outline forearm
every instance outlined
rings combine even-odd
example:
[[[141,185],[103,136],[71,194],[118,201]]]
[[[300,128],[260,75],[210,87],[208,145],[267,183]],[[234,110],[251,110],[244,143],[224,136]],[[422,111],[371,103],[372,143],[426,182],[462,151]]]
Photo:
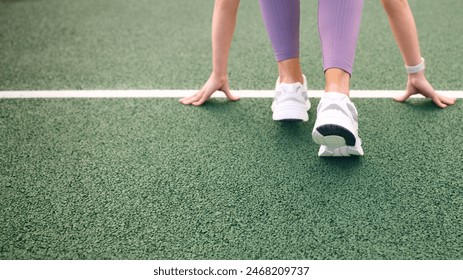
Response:
[[[401,52],[405,64],[411,66],[421,64],[421,55],[416,25],[410,8],[408,4],[407,0],[381,0],[384,8],[388,16],[390,25],[397,44]]]
[[[226,77],[227,71],[228,58],[232,40],[236,23],[237,13],[240,0],[216,0],[215,2],[212,26],[212,43],[213,65],[213,74],[219,77]]]

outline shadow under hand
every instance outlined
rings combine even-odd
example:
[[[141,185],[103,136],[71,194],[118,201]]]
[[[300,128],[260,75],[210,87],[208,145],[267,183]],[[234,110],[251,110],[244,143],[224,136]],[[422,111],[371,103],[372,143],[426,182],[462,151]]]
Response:
[[[399,102],[397,103],[401,103],[410,108],[412,108],[415,110],[423,111],[428,112],[432,112],[441,110],[431,99],[427,98],[412,98],[404,102]]]
[[[235,101],[231,101],[224,99],[220,98],[222,99],[210,99],[200,106],[199,108],[212,112],[216,112],[218,113],[223,112],[227,112],[236,107],[239,103]]]

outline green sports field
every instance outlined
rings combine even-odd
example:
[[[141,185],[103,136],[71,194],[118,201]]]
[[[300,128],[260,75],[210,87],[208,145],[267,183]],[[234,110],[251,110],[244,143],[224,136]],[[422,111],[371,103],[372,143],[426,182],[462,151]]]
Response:
[[[403,104],[387,99],[353,99],[360,113],[360,133],[366,156],[359,158],[318,158],[318,147],[310,138],[319,98],[311,98],[310,120],[306,123],[278,123],[271,121],[270,98],[244,98],[237,103],[215,98],[199,108],[180,105],[175,98],[1,99],[0,104],[0,259],[463,259],[463,127],[461,123],[462,101],[442,111],[426,99],[415,99]],[[210,25],[213,1],[83,0],[0,0],[0,91],[150,89],[198,89],[211,71]],[[409,0],[417,21],[423,54],[427,62],[427,77],[438,90],[463,90],[461,75],[462,69],[461,0]],[[366,1],[352,84],[356,90],[400,90],[406,85],[403,64],[379,1]],[[236,90],[271,90],[278,73],[256,1],[242,1],[229,64],[231,87]],[[316,22],[316,0],[303,0],[302,4],[301,49],[303,68],[312,90],[323,89],[321,58]]]

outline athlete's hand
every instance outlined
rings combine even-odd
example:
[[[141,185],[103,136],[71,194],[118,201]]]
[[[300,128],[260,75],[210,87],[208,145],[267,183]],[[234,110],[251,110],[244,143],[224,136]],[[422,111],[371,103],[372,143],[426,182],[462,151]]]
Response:
[[[408,79],[405,93],[393,99],[399,102],[404,102],[409,99],[412,95],[421,94],[426,97],[431,99],[435,104],[441,108],[445,108],[450,105],[452,105],[456,102],[456,98],[441,95],[436,92],[432,86],[427,80],[423,72],[412,74],[408,75]]]
[[[192,95],[191,96],[180,99],[179,102],[185,105],[191,105],[198,106],[202,105],[205,101],[209,99],[211,95],[217,91],[221,91],[224,92],[227,98],[232,101],[236,101],[240,98],[236,96],[230,92],[228,78],[221,78],[217,77],[212,73],[208,80],[199,91]]]

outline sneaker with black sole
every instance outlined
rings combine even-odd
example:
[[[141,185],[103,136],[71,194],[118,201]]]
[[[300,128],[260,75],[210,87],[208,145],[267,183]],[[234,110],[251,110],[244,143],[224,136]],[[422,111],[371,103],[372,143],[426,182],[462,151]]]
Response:
[[[361,146],[361,141],[358,135],[358,114],[354,104],[350,100],[348,96],[344,94],[334,92],[330,92],[323,95],[317,108],[317,117],[312,134],[312,138],[317,144],[321,145],[319,153],[320,156],[340,156],[363,155],[363,150]],[[343,149],[337,150],[335,150],[341,148]]]

